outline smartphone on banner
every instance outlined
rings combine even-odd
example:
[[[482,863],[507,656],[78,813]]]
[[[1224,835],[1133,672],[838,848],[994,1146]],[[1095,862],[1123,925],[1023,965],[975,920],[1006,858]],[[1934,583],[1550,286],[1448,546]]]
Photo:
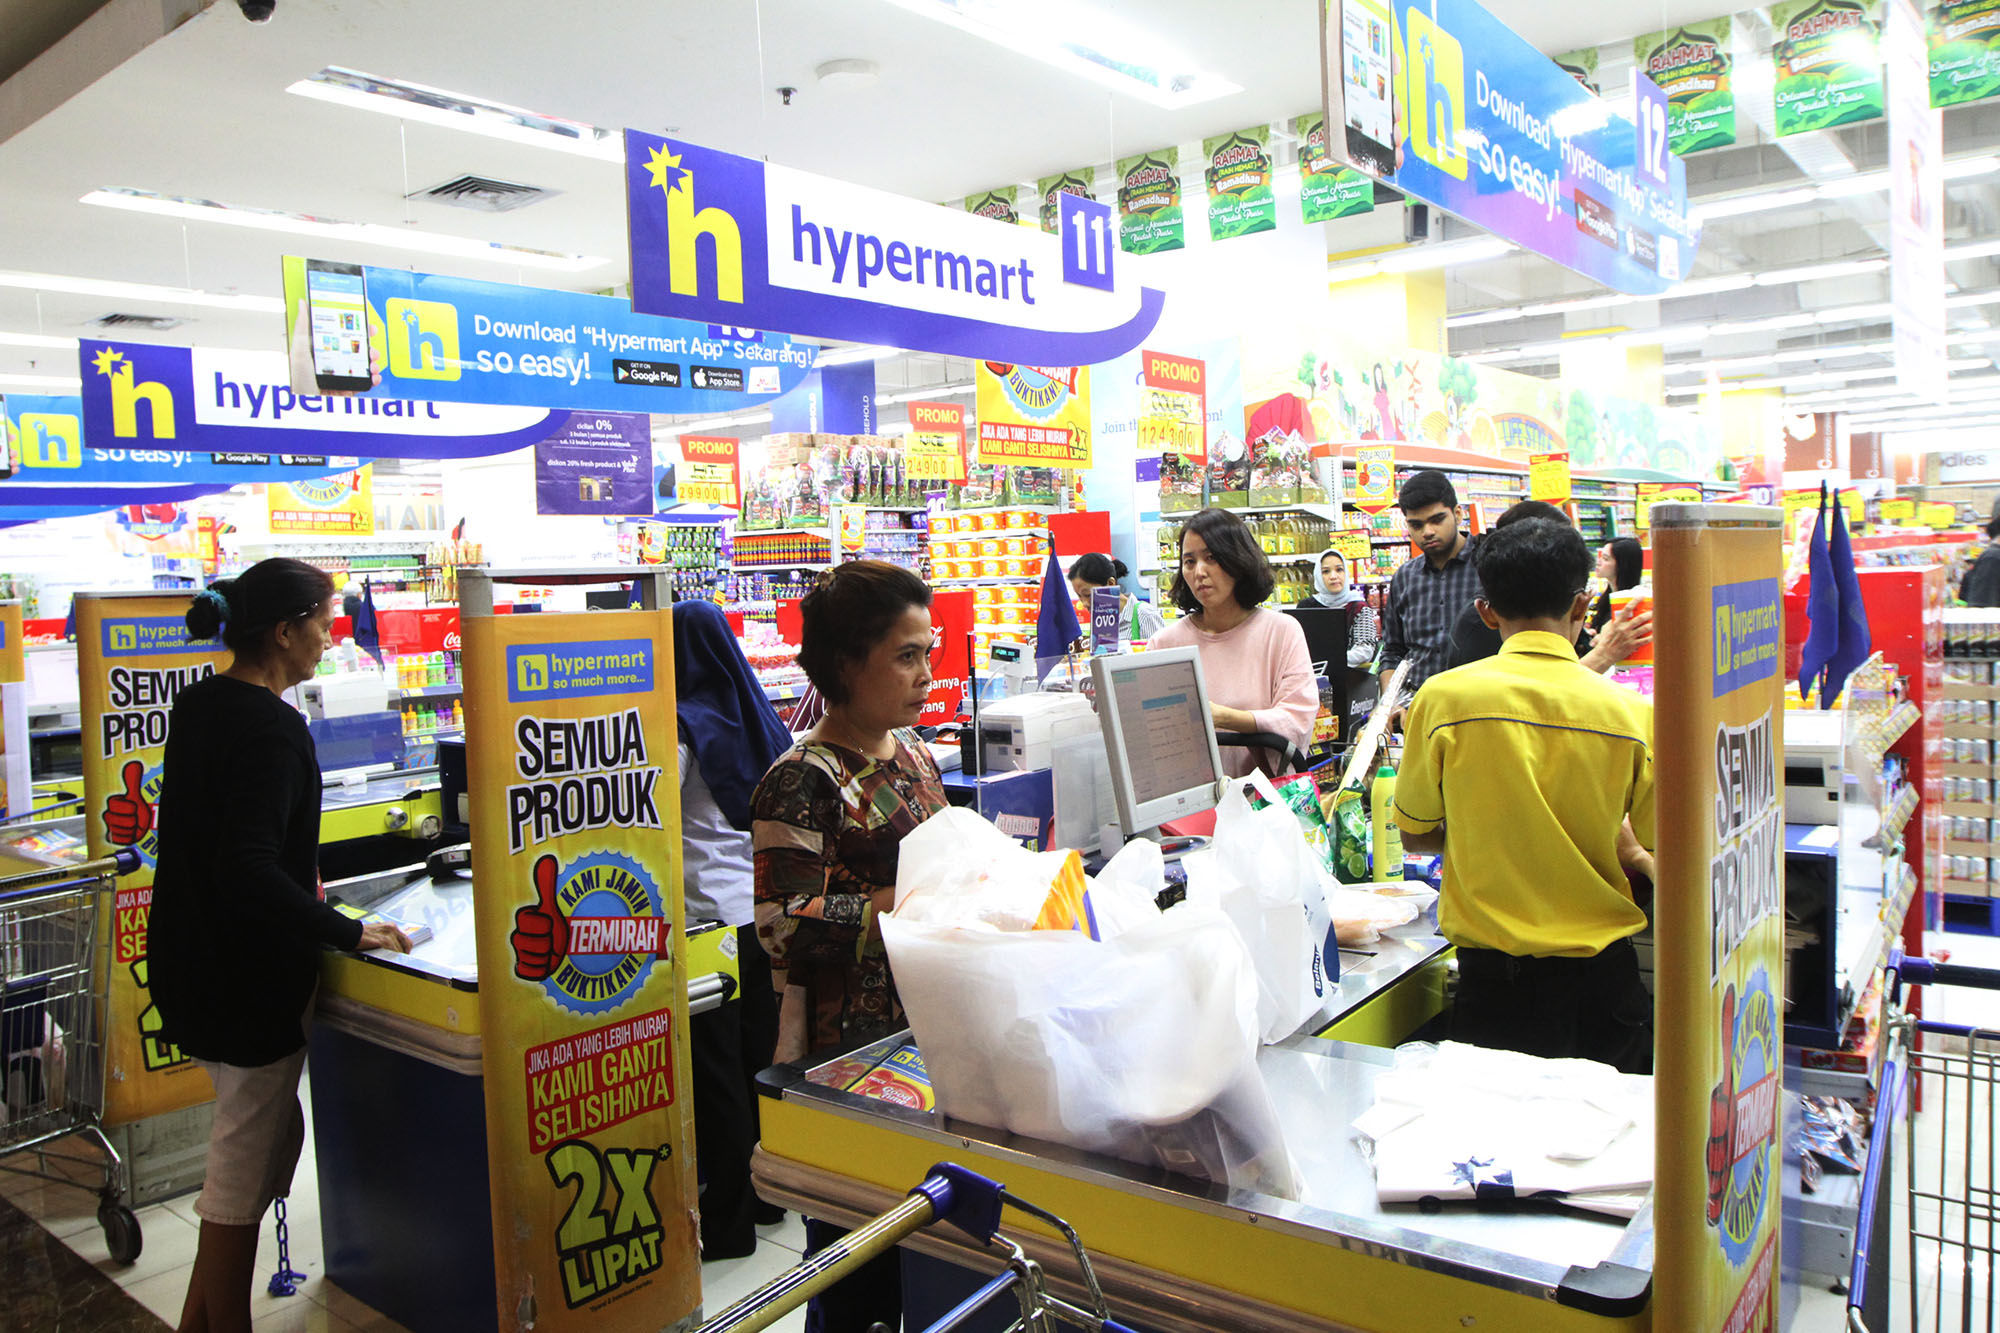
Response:
[[[1395,168],[1395,60],[1392,17],[1386,0],[1337,0],[1340,16],[1339,66],[1348,161],[1366,173],[1379,178],[1393,175]]]
[[[321,393],[364,392],[372,387],[367,297],[364,272],[360,265],[306,259],[307,316],[314,378]]]

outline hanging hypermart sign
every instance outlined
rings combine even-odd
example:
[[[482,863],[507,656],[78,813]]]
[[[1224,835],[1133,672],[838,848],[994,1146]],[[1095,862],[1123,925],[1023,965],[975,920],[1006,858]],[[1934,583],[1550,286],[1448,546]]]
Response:
[[[318,393],[312,329],[328,312],[315,309],[315,281],[329,266],[360,271],[332,275],[347,282],[348,313],[364,327],[355,331],[369,346],[371,369],[381,378],[365,397],[484,404],[514,404],[588,411],[671,413],[727,412],[764,405],[801,385],[818,349],[778,334],[637,315],[628,302],[608,297],[363,266],[331,266],[289,255],[283,261],[291,387],[305,395]]]
[[[642,313],[878,343],[940,353],[1021,363],[1084,365],[1109,360],[1139,345],[1160,317],[1163,294],[1138,284],[1131,266],[1118,260],[1119,240],[1110,205],[1079,195],[1061,195],[1057,236],[676,140],[626,131],[633,307]]]
[[[1331,11],[1323,44],[1329,130],[1329,147],[1338,159],[1374,173],[1408,195],[1427,201],[1616,290],[1636,295],[1657,295],[1689,274],[1699,246],[1699,226],[1688,213],[1684,165],[1669,152],[1665,124],[1646,135],[1472,0],[1393,0],[1393,23],[1343,23]],[[1394,107],[1376,93],[1380,73],[1393,69]]]

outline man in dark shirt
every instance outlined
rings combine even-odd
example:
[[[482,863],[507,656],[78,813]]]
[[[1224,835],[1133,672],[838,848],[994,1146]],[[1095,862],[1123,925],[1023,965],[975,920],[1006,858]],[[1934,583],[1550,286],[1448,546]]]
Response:
[[[1477,596],[1479,587],[1467,538],[1461,530],[1457,495],[1449,479],[1439,471],[1425,470],[1410,477],[1399,490],[1398,501],[1406,528],[1421,553],[1404,564],[1392,577],[1383,622],[1383,650],[1377,667],[1385,689],[1394,670],[1406,660],[1412,665],[1404,689],[1412,695],[1428,677],[1445,668],[1451,626],[1457,614]]]
[[[1651,612],[1634,616],[1629,609],[1620,610],[1595,638],[1588,629],[1581,631],[1576,647],[1581,664],[1602,675],[1651,640]],[[1474,601],[1468,601],[1452,622],[1445,661],[1440,670],[1455,668],[1499,654],[1502,635],[1484,623]],[[1528,500],[1513,505],[1495,522],[1492,531],[1497,531],[1525,518],[1546,518],[1569,525],[1571,520],[1562,509],[1542,501]]]

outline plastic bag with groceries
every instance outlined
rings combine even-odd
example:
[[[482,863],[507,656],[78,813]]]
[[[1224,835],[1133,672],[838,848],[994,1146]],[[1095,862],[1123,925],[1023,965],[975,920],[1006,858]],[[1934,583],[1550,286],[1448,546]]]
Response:
[[[1279,1197],[1296,1197],[1300,1183],[1257,1061],[1258,993],[1253,964],[1236,930],[1219,910],[1185,902],[1162,912],[1155,901],[1165,884],[1160,849],[1147,841],[1125,847],[1094,879],[1085,876],[1076,853],[1031,853],[970,811],[953,808],[935,815],[903,839],[894,910],[880,922],[894,977],[941,1111],[957,1118]]]

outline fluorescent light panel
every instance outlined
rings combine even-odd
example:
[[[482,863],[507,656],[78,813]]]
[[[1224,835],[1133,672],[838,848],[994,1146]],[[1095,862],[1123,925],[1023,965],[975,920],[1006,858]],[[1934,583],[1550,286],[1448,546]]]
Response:
[[[335,105],[395,116],[402,119],[527,146],[555,150],[608,162],[624,161],[623,135],[582,122],[567,120],[436,88],[384,78],[334,65],[286,88],[291,93]]]
[[[63,275],[9,271],[0,271],[0,287],[5,287],[99,297],[125,301],[231,310],[249,313],[283,313],[284,305],[278,298],[206,291],[134,282],[104,280]]]
[[[82,196],[80,202],[135,212],[312,237],[329,242],[343,242],[570,272],[598,267],[609,261],[591,256],[553,252],[378,224],[320,219],[289,212],[236,206],[121,187],[95,190]]]
[[[1242,88],[1221,76],[1195,70],[1187,59],[1141,28],[1074,0],[888,0],[896,6],[1162,108],[1179,109],[1240,92]]]

